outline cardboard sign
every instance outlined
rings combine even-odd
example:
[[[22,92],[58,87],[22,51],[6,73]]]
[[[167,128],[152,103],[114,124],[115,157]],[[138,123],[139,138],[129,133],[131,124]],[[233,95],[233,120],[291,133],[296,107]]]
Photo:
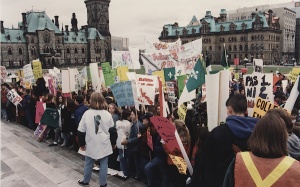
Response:
[[[272,103],[274,102],[273,89],[273,74],[268,74],[254,73],[250,75],[244,75],[243,79],[244,79],[245,90],[245,94],[247,98],[248,112],[248,116],[252,116],[256,98],[259,97],[266,100],[271,102]]]
[[[177,168],[180,174],[186,174],[187,166],[187,164],[184,159],[178,156],[176,156],[169,154],[169,156],[174,164]]]
[[[175,93],[175,86],[174,88],[175,82],[169,81],[166,82],[166,83],[168,98],[169,98],[169,102],[174,103],[175,103],[176,98]]]
[[[275,108],[282,108],[280,107],[275,105],[270,102],[259,97],[256,100],[253,110],[253,114],[252,116],[256,118],[261,118],[266,114],[268,110]],[[290,112],[286,110],[288,113]]]
[[[133,106],[134,104],[134,100],[132,86],[131,81],[127,81],[123,82],[117,83],[111,86],[110,89],[112,90],[114,97],[115,98],[117,102],[119,107],[124,106]]]
[[[179,119],[184,121],[186,116],[187,111],[187,107],[183,104],[181,104],[178,109],[178,113]]]
[[[123,81],[127,81],[128,79],[127,74],[126,76],[127,71],[128,73],[129,71],[127,66],[119,66],[121,67],[117,67],[117,75],[119,76],[121,83]]]
[[[289,79],[292,80],[290,81],[294,83],[295,82],[297,78],[300,73],[300,68],[298,67],[294,67],[289,75]]]
[[[253,68],[254,72],[263,73],[263,60],[261,59],[253,59],[254,64],[253,62]]]
[[[16,106],[22,101],[22,99],[14,89],[13,89],[9,91],[7,95],[6,95],[9,100]]]
[[[35,80],[39,79],[37,78],[42,78],[43,76],[42,69],[42,65],[40,61],[38,60],[33,60],[32,62],[33,72]]]
[[[118,68],[120,66],[127,66],[128,68],[128,64],[130,64],[132,68],[133,68],[131,56],[129,51],[112,51],[112,68]]]
[[[0,66],[0,73],[1,75],[0,79],[4,80],[5,81],[7,77],[7,73],[8,74],[5,66]]]
[[[150,105],[154,105],[155,101],[155,90],[157,82],[157,77],[155,76],[143,75],[137,74],[136,76],[137,80],[138,96],[138,100],[140,104]]]
[[[26,82],[32,82],[34,80],[34,76],[33,71],[31,65],[32,64],[28,64],[24,66],[23,69],[24,74],[24,78]]]

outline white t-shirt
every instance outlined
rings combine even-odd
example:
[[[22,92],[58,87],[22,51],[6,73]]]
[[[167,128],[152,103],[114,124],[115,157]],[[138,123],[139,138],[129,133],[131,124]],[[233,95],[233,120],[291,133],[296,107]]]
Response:
[[[117,148],[119,149],[123,149],[123,145],[121,145],[121,142],[129,138],[130,132],[131,122],[130,122],[127,120],[118,120],[116,123],[116,128],[118,135],[117,141],[116,145],[117,143]],[[125,146],[124,148],[126,148]]]
[[[114,126],[114,122],[112,117],[110,113],[106,110],[100,110],[88,109],[83,115],[78,127],[78,131],[87,133],[86,134],[85,138],[86,144],[86,156],[90,157],[94,159],[100,159],[111,154],[112,154],[112,148],[110,140],[109,128],[113,127]]]

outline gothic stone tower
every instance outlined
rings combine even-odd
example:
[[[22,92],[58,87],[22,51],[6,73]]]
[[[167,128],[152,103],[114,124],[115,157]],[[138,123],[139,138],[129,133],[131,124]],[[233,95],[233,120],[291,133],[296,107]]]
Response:
[[[104,43],[106,61],[112,62],[111,61],[111,36],[109,28],[109,8],[110,0],[85,0],[85,2],[87,9],[87,22],[89,27],[93,27],[96,28],[105,39],[105,45]]]

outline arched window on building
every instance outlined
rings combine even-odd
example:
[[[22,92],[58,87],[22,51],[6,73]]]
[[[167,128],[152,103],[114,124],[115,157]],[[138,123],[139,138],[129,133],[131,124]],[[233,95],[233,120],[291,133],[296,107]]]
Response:
[[[31,55],[35,55],[36,54],[36,50],[34,46],[32,46],[31,49]]]
[[[70,54],[70,48],[66,48],[68,49],[66,50],[67,54]]]
[[[45,33],[43,37],[44,37],[44,43],[50,43],[50,37],[49,33]]]
[[[8,55],[12,55],[12,50],[9,46],[8,51]]]
[[[78,53],[78,49],[76,48],[74,50],[76,55]]]
[[[231,51],[232,51],[232,47],[233,46],[229,45],[228,50]]]
[[[19,48],[18,50],[20,56],[21,54],[22,56],[23,52],[22,48]]]
[[[239,47],[240,52],[241,51],[243,50],[243,46],[241,44]]]
[[[85,53],[85,49],[83,47],[81,50],[83,54]]]

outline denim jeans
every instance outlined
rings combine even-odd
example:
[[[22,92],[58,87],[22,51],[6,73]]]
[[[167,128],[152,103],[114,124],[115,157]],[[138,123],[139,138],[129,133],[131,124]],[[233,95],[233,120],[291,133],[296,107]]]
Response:
[[[102,158],[98,161],[100,161],[99,178],[99,182],[101,186],[102,186],[106,185],[107,181],[108,162],[108,156]],[[84,173],[84,175],[83,182],[88,183],[90,182],[91,177],[94,165],[95,160],[87,156],[85,156]]]
[[[124,153],[123,154],[123,149],[119,149],[119,154],[120,166],[120,170],[124,172],[122,173],[126,176],[129,176],[128,169],[128,162],[125,156],[126,153],[127,155],[127,151],[128,150],[124,149]]]
[[[148,185],[149,186],[154,186],[155,178],[154,180],[155,169],[158,167],[161,173],[162,181],[162,185],[163,187],[167,187],[168,185],[168,176],[167,165],[166,160],[160,159],[162,158],[154,157],[145,167],[145,172],[147,177]]]
[[[142,174],[142,172],[140,166],[140,156],[138,151],[128,150],[125,152],[128,154],[125,154],[125,158],[126,158],[128,163],[130,166],[135,165],[135,168],[136,172],[135,177],[140,178],[141,178]]]

